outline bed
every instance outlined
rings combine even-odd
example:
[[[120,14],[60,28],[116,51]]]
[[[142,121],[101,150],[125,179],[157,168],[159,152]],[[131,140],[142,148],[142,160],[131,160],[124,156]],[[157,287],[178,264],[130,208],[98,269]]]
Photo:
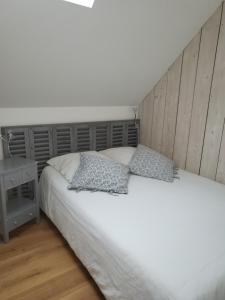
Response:
[[[225,186],[185,171],[179,171],[179,180],[169,183],[139,176],[131,175],[129,181],[129,191],[128,195],[113,196],[103,192],[93,192],[83,191],[78,193],[67,189],[68,182],[53,168],[49,166],[44,169],[40,180],[42,209],[60,231],[76,254],[92,276],[108,300],[225,300]]]

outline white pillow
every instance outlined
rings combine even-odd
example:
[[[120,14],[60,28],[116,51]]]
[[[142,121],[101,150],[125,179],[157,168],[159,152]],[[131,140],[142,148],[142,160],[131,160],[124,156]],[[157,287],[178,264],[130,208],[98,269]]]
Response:
[[[117,148],[112,148],[100,151],[100,153],[112,159],[125,165],[129,165],[130,162],[132,157],[136,151],[136,147],[119,147]]]
[[[48,164],[54,168],[70,183],[71,183],[74,175],[79,166],[80,162],[80,153],[71,153],[60,156],[54,157],[47,161],[47,165]],[[94,154],[98,155],[99,154],[95,151],[88,151],[88,153]]]

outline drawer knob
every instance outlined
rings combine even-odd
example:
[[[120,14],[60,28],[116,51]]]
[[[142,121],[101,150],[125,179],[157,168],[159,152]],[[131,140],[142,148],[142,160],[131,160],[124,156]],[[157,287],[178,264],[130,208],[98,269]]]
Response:
[[[33,214],[34,213],[29,213],[29,217],[30,215],[32,218]]]
[[[14,224],[15,225],[17,225],[17,221],[15,219]]]

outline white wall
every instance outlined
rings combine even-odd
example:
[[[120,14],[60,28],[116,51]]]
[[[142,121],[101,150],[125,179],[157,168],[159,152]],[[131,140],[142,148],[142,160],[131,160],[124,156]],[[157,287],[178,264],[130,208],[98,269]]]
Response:
[[[132,107],[124,106],[117,107],[65,107],[43,108],[0,108],[0,127],[6,126],[10,126],[40,124],[70,123],[81,122],[95,121],[118,120],[132,119],[134,117]],[[0,141],[0,159],[3,159],[2,145]]]
[[[59,0],[16,0],[12,1],[0,0],[0,41],[1,45],[0,54],[0,107],[31,107],[74,106],[100,106],[135,105],[142,99],[160,78],[186,45],[221,2],[220,0],[96,0],[93,9],[86,8]]]

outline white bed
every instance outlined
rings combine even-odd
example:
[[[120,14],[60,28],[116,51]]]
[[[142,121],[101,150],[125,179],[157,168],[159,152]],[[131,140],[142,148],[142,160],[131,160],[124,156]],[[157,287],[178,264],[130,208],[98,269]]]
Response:
[[[101,192],[97,193],[68,191],[66,180],[55,170],[51,167],[46,167],[41,178],[41,188],[42,208],[48,216],[57,227],[98,284],[107,299],[116,300],[225,300],[225,186],[184,171],[179,171],[180,180],[175,180],[173,184],[132,175],[129,182],[129,195],[114,196]]]

